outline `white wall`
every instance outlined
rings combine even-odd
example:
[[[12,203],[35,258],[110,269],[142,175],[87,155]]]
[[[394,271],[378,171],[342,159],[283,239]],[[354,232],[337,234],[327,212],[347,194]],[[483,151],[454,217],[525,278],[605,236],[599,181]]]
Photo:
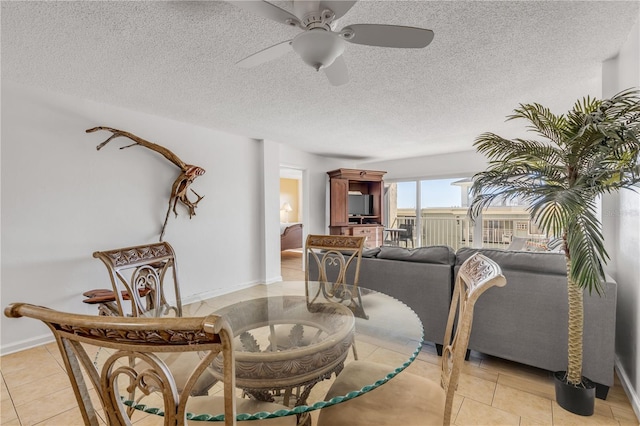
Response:
[[[204,167],[206,174],[196,179],[191,187],[204,197],[197,209],[197,215],[190,220],[185,210],[179,206],[179,217],[170,216],[165,237],[177,252],[183,297],[222,293],[263,281],[265,275],[262,213],[264,208],[262,142],[140,113],[41,91],[26,89],[3,82],[2,86],[1,233],[2,255],[0,303],[4,306],[11,302],[23,301],[72,312],[95,313],[96,307],[82,303],[82,292],[92,288],[109,286],[105,267],[90,255],[94,250],[115,248],[157,241],[167,207],[172,183],[180,170],[157,153],[138,146],[120,150],[129,140],[120,138],[113,140],[98,152],[95,147],[110,135],[106,132],[86,134],[85,129],[100,125],[120,128],[170,149],[184,161]],[[36,321],[27,319],[1,318],[2,353],[50,340],[50,333]],[[275,212],[277,218],[277,158],[276,154]]]
[[[311,234],[329,234],[329,188],[327,172],[340,168],[354,168],[355,164],[350,161],[313,155],[282,144],[280,150],[280,166],[283,167],[301,170],[303,174],[302,191],[303,204],[302,208],[304,228],[304,235]]]
[[[170,149],[184,161],[203,167],[207,172],[190,186],[204,197],[191,221],[180,206],[178,218],[170,216],[165,236],[177,252],[183,299],[189,300],[224,293],[263,282],[280,280],[279,224],[279,169],[281,164],[304,171],[304,218],[307,232],[326,233],[328,224],[327,171],[341,167],[354,167],[348,162],[308,154],[271,141],[255,140],[150,115],[2,82],[1,186],[1,249],[0,306],[22,301],[71,312],[96,313],[96,307],[82,303],[82,292],[92,288],[110,286],[104,266],[90,255],[93,251],[156,242],[165,216],[172,183],[180,170],[155,152],[139,147],[117,149],[129,143],[127,139],[115,139],[98,152],[95,147],[111,134],[104,132],[88,134],[84,130],[100,125],[118,128]],[[1,318],[1,353],[8,353],[51,340],[51,333],[35,320]]]
[[[636,415],[640,416],[640,353],[637,348],[640,343],[640,320],[638,316],[638,309],[640,305],[640,195],[636,192],[625,190],[616,195],[603,197],[603,230],[607,244],[607,249],[611,257],[607,270],[618,282],[616,333],[616,366],[620,377],[633,405]],[[617,56],[603,64],[603,97],[608,97],[622,90],[632,87],[640,87],[640,28],[638,20]]]

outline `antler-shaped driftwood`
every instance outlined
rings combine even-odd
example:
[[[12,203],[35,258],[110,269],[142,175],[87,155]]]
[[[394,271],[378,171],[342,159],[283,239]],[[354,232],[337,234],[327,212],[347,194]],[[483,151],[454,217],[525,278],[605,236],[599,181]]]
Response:
[[[181,172],[172,185],[171,196],[169,200],[169,205],[162,228],[160,236],[160,241],[162,241],[170,212],[172,208],[176,218],[178,214],[176,208],[178,200],[188,209],[190,218],[196,214],[195,210],[198,204],[204,196],[201,196],[192,189],[191,190],[197,197],[197,201],[191,201],[187,196],[187,192],[191,183],[199,176],[204,174],[205,170],[198,166],[190,165],[185,163],[171,151],[161,146],[138,137],[128,132],[108,127],[99,126],[86,130],[87,134],[101,130],[105,130],[113,133],[110,137],[96,147],[99,150],[112,140],[118,137],[126,137],[135,143],[119,148],[122,149],[137,145],[142,146],[157,152],[181,169]]]

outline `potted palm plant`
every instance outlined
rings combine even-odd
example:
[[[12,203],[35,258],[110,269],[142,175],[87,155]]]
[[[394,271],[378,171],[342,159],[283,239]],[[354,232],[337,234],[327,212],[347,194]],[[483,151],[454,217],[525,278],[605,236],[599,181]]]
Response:
[[[572,109],[565,114],[557,115],[540,104],[521,104],[507,119],[524,119],[528,121],[528,130],[535,132],[539,138],[509,140],[492,133],[484,133],[475,140],[474,146],[489,159],[488,169],[475,175],[471,190],[473,198],[469,211],[474,219],[495,200],[518,199],[527,202],[531,218],[547,235],[561,238],[567,267],[568,311],[568,364],[566,372],[556,372],[556,399],[560,406],[576,414],[593,415],[595,388],[582,374],[583,296],[585,291],[601,294],[604,275],[603,266],[609,258],[605,248],[597,211],[598,196],[634,186],[640,182],[640,90],[630,89],[603,100],[586,97],[576,102]]]

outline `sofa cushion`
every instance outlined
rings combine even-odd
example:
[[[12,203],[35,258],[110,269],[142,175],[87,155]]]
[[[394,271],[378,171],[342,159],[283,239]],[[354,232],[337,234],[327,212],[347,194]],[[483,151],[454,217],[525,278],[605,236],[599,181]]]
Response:
[[[363,249],[362,257],[367,258],[375,258],[378,254],[380,251],[380,247],[374,247],[372,248],[367,248]]]
[[[401,247],[389,246],[384,246],[380,247],[380,251],[376,257],[380,259],[396,260],[412,262],[439,264],[454,265],[455,263],[455,253],[451,247],[442,245],[443,246],[435,246],[421,247],[413,249],[409,249]]]
[[[561,275],[566,276],[566,264],[564,254],[555,252],[543,252],[517,251],[494,249],[478,249],[463,247],[458,250],[456,254],[456,270],[465,261],[475,253],[479,252],[493,260],[504,270],[513,270],[530,272],[553,275]]]

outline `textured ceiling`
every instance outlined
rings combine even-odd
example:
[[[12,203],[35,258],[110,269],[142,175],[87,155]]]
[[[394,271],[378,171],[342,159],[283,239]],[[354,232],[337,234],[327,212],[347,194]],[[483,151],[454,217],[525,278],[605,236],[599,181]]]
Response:
[[[337,28],[356,23],[381,23],[422,27],[435,31],[434,41],[425,49],[393,49],[347,44],[344,55],[350,72],[350,82],[345,86],[331,87],[322,72],[316,72],[293,53],[249,70],[234,66],[237,61],[257,51],[295,36],[300,30],[273,22],[221,1],[185,2],[92,1],[2,2],[1,29],[2,80],[25,84],[251,137],[275,140],[313,153],[360,159],[388,159],[469,150],[475,137],[486,130],[513,137],[523,124],[503,121],[520,102],[540,102],[561,113],[585,94],[600,95],[601,62],[617,53],[639,16],[639,2],[578,1],[362,1],[358,2],[338,23]],[[273,3],[292,12],[291,2],[281,1]]]

